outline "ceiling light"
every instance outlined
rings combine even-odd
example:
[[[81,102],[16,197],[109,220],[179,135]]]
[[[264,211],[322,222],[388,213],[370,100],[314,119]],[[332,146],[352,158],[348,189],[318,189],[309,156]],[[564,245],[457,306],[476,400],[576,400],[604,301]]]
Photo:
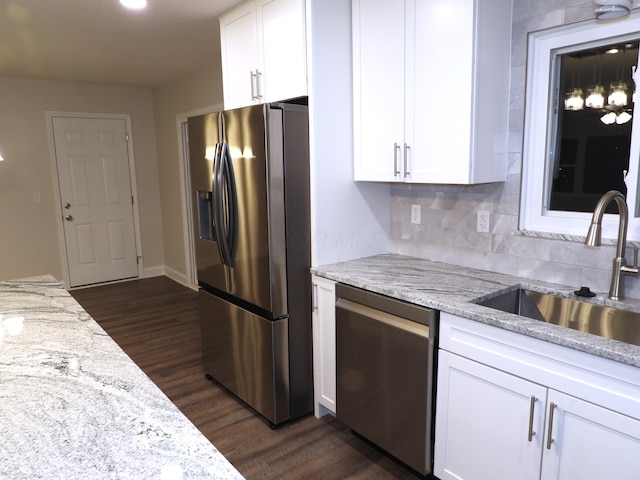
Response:
[[[142,9],[146,7],[147,5],[147,0],[119,0],[121,4],[127,8],[134,9]]]
[[[593,0],[594,11],[598,20],[609,20],[624,17],[630,14],[632,0]]]

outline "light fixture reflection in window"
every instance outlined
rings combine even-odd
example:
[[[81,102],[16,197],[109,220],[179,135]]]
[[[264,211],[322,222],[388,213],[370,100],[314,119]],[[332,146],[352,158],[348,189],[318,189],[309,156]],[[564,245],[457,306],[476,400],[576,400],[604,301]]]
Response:
[[[584,102],[583,93],[582,89],[578,88],[574,88],[566,95],[565,102],[565,110],[576,111],[584,109]]]
[[[623,124],[628,122],[632,117],[632,115],[625,111],[622,112],[616,116],[616,123],[619,124]]]
[[[622,82],[613,83],[610,88],[610,93],[608,99],[608,104],[616,106],[626,106],[628,101],[627,97],[626,88],[626,83]]]
[[[601,85],[596,85],[588,89],[588,94],[585,103],[586,107],[597,109],[603,109],[605,100],[604,97],[604,87]]]
[[[601,117],[600,120],[606,125],[610,125],[616,122],[616,116],[615,112],[609,112]]]
[[[601,122],[606,125],[618,124],[619,125],[624,124],[630,121],[633,115],[625,111],[618,113],[612,111],[607,113],[600,118]]]

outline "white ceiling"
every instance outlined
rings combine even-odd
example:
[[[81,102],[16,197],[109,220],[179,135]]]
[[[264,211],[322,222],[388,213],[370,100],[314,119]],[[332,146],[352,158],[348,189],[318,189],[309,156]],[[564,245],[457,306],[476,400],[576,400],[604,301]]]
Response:
[[[219,15],[243,0],[148,0],[149,6],[143,11],[126,10],[117,0],[0,0],[0,76],[9,76],[90,82],[149,87],[159,86],[182,77],[196,70],[198,66],[219,60]]]

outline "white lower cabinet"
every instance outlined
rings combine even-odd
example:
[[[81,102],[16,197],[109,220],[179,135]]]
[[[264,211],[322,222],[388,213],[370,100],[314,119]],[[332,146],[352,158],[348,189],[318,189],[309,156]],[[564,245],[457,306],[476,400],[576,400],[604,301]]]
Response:
[[[336,350],[335,327],[335,282],[318,276],[312,276],[313,290],[313,313],[312,317],[313,327],[314,396],[314,413],[318,418],[328,413],[335,414],[336,408]]]
[[[588,357],[588,364],[597,366],[590,372],[577,367],[581,355],[593,356],[565,349],[571,357],[568,362],[558,361],[556,370],[548,368],[564,347],[552,346],[548,356],[536,351],[522,350],[523,356],[519,356],[518,337],[527,338],[528,343],[535,347],[535,342],[548,343],[483,325],[481,331],[487,331],[487,338],[459,327],[465,323],[447,324],[448,315],[442,314],[441,339],[446,348],[459,349],[464,356],[441,348],[439,352],[434,473],[440,480],[534,480],[573,480],[594,478],[609,478],[619,480],[637,480],[640,476],[640,414],[636,404],[640,401],[639,372],[637,368],[622,365],[622,375],[606,378],[603,374],[611,362],[606,359],[603,370],[597,368],[598,361]],[[546,377],[553,386],[566,385],[565,392],[544,385]],[[636,373],[633,382],[627,382],[623,377],[626,372]],[[498,331],[504,338],[490,338],[491,331],[486,328]],[[623,400],[619,404],[623,413],[614,410],[617,396]],[[521,378],[528,371],[537,381]],[[575,376],[566,367],[576,363]],[[588,401],[573,395],[579,393],[589,397]],[[479,358],[472,358],[476,346]],[[600,378],[601,384],[591,382]],[[594,403],[600,397],[602,404]]]
[[[530,396],[534,395],[544,403],[546,399],[546,392],[543,387],[459,356],[441,350],[438,359],[438,373],[436,435],[434,461],[435,473],[440,479],[489,480],[506,479],[531,480],[539,478],[539,463],[543,418],[542,405],[536,405],[535,426],[536,433],[530,443],[527,439],[529,418]]]
[[[640,420],[628,417],[598,405],[593,404],[553,390],[549,390],[547,405],[548,417],[545,432],[541,479],[568,479],[607,478],[621,480],[640,479]],[[553,409],[553,419],[549,413]]]

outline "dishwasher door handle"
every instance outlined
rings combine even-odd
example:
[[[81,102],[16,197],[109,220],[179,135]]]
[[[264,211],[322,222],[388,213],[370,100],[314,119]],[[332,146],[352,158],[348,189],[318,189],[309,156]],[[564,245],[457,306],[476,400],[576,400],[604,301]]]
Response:
[[[425,338],[429,339],[430,330],[429,326],[418,323],[365,305],[360,304],[344,298],[339,298],[336,303],[336,309],[343,309],[368,318],[378,321],[382,323]]]

